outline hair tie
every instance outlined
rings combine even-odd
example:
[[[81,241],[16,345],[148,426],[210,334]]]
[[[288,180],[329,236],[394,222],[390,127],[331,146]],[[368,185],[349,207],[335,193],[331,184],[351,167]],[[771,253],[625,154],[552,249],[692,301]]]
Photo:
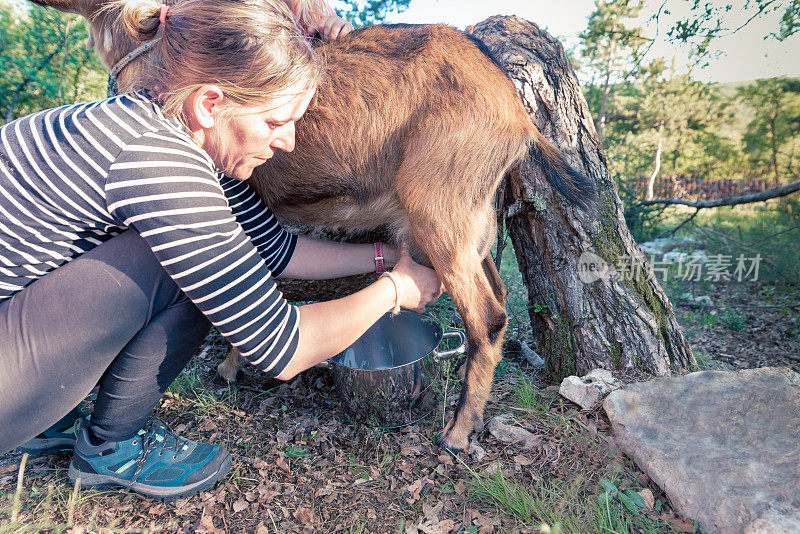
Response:
[[[160,14],[159,19],[161,24],[164,25],[166,22],[166,17],[168,9],[168,7],[166,4],[162,3],[160,10]]]

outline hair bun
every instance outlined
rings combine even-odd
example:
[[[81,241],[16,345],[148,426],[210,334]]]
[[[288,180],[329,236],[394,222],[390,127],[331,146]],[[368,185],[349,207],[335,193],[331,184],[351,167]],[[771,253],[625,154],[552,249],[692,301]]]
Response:
[[[120,21],[124,30],[129,36],[138,41],[147,41],[152,39],[156,36],[160,23],[161,2],[154,0],[118,0],[116,3],[122,4],[122,8]]]

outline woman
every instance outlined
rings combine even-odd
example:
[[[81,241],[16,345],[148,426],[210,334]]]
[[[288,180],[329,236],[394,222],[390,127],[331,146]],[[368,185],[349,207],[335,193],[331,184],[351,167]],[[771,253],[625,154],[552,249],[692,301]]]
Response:
[[[346,348],[386,311],[399,306],[420,310],[439,296],[442,287],[434,271],[414,263],[405,251],[386,250],[394,270],[365,289],[340,300],[297,307],[289,305],[275,287],[273,277],[324,278],[374,271],[373,246],[327,243],[287,234],[243,181],[276,150],[293,150],[295,124],[307,107],[321,75],[320,61],[298,31],[286,6],[273,0],[187,0],[167,9],[148,0],[131,0],[123,11],[122,24],[129,33],[152,45],[140,59],[145,65],[134,85],[142,90],[91,104],[62,107],[20,119],[0,128],[0,382],[0,454],[26,442],[62,418],[58,427],[38,436],[40,446],[72,444],[63,424],[76,420],[76,438],[69,476],[88,486],[119,484],[150,497],[171,498],[192,495],[215,484],[230,469],[231,459],[224,447],[194,442],[178,436],[150,412],[203,340],[211,322],[257,367],[283,381]],[[99,383],[99,390],[92,415],[84,420],[79,403]]]

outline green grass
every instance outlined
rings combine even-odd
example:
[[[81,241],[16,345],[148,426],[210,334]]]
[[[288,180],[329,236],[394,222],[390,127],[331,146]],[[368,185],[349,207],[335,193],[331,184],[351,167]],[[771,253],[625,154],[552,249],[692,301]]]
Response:
[[[480,472],[469,469],[471,473],[468,492],[472,498],[492,503],[501,511],[517,518],[520,523],[538,528],[543,532],[571,534],[582,534],[589,532],[626,534],[633,533],[651,534],[673,532],[665,523],[647,516],[642,509],[630,509],[624,506],[616,499],[601,501],[596,494],[587,494],[582,473],[578,473],[571,479],[556,483],[541,481],[526,485],[512,479],[495,470]],[[588,525],[595,525],[591,530]]]
[[[722,323],[731,330],[739,332],[745,330],[746,323],[746,319],[744,315],[726,306],[721,318]]]
[[[198,417],[214,417],[228,413],[237,406],[237,388],[233,385],[227,385],[222,393],[218,396],[208,381],[210,377],[202,375],[197,362],[192,361],[168,388],[168,394],[181,401],[186,405],[181,407],[184,413],[190,413]]]
[[[552,403],[553,399],[544,399],[535,387],[532,377],[527,375],[517,368],[512,377],[507,381],[510,387],[511,395],[509,401],[516,407],[524,410],[537,417],[542,417],[546,416]]]
[[[646,503],[636,489],[630,488],[623,490],[618,487],[618,483],[604,478],[601,482],[603,492],[595,499],[595,531],[599,533],[616,534],[626,534],[630,532],[634,532],[643,534],[660,533],[673,530],[661,521],[649,517],[646,512]],[[655,513],[661,512],[662,504],[661,500],[655,500],[653,507]]]
[[[696,365],[692,369],[692,371],[711,370],[717,370],[720,366],[716,363],[712,361],[710,356],[704,351],[695,349],[694,353],[696,361]]]
[[[104,495],[117,494],[117,490],[79,490],[73,495],[74,487],[50,482],[46,488],[35,486],[28,488],[23,487],[20,493],[0,492],[0,534],[35,532],[45,531],[59,534],[69,531],[99,531],[111,533],[132,533],[151,532],[152,529],[126,529],[117,527],[121,519],[98,523],[95,517],[104,507],[101,499]],[[88,521],[78,521],[77,516],[89,515]],[[165,530],[174,525],[161,525]],[[15,508],[18,515],[14,516]],[[15,502],[19,503],[17,508]]]
[[[504,512],[513,516],[526,525],[534,526],[546,525],[564,532],[583,532],[581,526],[589,523],[588,509],[579,497],[574,488],[576,484],[564,485],[557,485],[544,481],[526,485],[504,476],[502,472],[491,469],[483,472],[477,472],[467,466],[471,474],[470,478],[466,480],[469,486],[468,492],[473,498],[491,502]]]

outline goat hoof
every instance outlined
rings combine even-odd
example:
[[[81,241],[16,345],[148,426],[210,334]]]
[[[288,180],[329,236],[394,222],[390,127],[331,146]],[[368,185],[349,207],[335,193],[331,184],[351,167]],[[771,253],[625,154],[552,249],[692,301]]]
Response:
[[[233,369],[223,363],[217,367],[217,373],[220,378],[224,381],[228,383],[234,383],[242,379],[244,375],[243,371],[237,368],[233,368]]]
[[[468,433],[460,432],[455,428],[454,421],[452,418],[445,428],[442,439],[440,443],[441,448],[453,454],[456,454],[468,446]]]
[[[451,445],[445,441],[444,441],[440,444],[440,448],[445,451],[455,456],[457,456],[459,452],[460,452],[464,449],[462,448],[456,447],[452,445]]]

